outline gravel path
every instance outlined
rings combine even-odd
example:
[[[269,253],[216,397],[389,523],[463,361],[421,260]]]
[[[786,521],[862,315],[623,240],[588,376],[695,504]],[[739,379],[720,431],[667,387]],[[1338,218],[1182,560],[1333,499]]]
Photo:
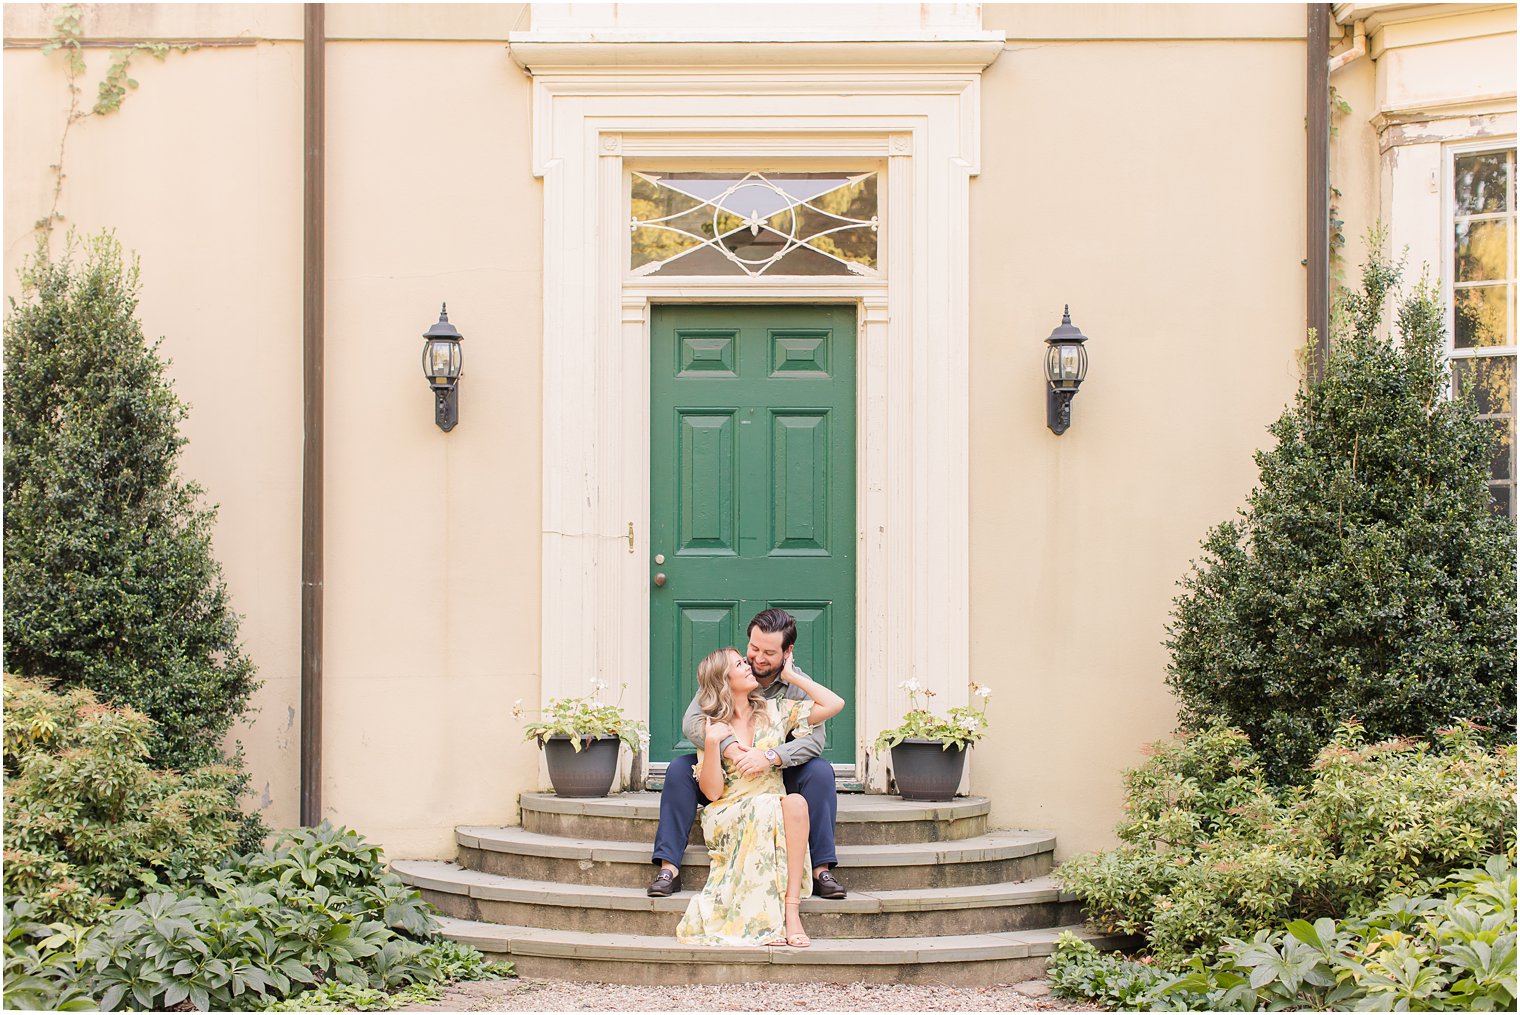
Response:
[[[1044,980],[982,988],[964,988],[905,985],[858,984],[842,985],[753,983],[737,985],[697,985],[657,987],[523,979],[456,983],[438,1002],[399,1009],[403,1011],[517,1011],[540,1012],[627,1011],[715,1012],[734,1011],[1000,1011],[1099,1011],[1056,998]]]

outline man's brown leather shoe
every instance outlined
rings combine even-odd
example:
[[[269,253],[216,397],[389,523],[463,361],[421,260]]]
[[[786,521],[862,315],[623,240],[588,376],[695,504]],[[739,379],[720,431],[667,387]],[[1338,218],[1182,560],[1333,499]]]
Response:
[[[834,900],[842,899],[847,896],[847,892],[843,885],[839,882],[831,870],[824,870],[815,876],[813,882],[813,895],[820,898]]]
[[[673,872],[666,868],[662,868],[647,888],[646,894],[651,897],[668,897],[681,890],[681,879],[679,871]]]

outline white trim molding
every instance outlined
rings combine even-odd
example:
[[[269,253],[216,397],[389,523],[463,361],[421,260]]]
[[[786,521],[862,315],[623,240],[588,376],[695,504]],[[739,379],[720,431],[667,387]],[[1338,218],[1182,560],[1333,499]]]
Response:
[[[594,676],[614,687],[626,681],[625,707],[649,715],[649,308],[651,303],[704,301],[847,302],[858,306],[857,644],[857,771],[873,789],[885,790],[885,774],[870,765],[865,749],[877,731],[897,722],[907,702],[897,684],[915,676],[946,707],[966,702],[968,667],[968,426],[969,178],[978,171],[979,74],[995,52],[956,66],[934,63],[878,68],[768,66],[665,69],[618,65],[627,50],[615,44],[577,43],[574,60],[514,35],[512,53],[533,76],[533,168],[544,180],[542,699],[582,693]],[[627,187],[630,168],[778,168],[828,165],[869,162],[882,170],[882,278],[763,277],[754,279],[629,276]],[[937,46],[935,42],[895,42],[892,46]]]

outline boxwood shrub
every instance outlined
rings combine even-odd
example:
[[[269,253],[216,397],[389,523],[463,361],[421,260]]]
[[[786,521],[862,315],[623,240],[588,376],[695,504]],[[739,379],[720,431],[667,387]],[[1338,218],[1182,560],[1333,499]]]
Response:
[[[1356,718],[1375,740],[1403,736],[1427,737],[1463,718],[1475,722],[1492,744],[1514,740],[1516,717],[1516,538],[1514,521],[1495,512],[1487,484],[1494,445],[1494,422],[1477,419],[1471,391],[1448,399],[1443,312],[1434,288],[1424,284],[1400,293],[1401,266],[1376,256],[1365,266],[1361,291],[1341,293],[1346,328],[1337,336],[1322,375],[1310,379],[1270,430],[1274,445],[1255,454],[1260,478],[1239,517],[1208,532],[1202,557],[1184,579],[1169,629],[1168,683],[1180,698],[1183,724],[1195,730],[1220,720],[1246,732],[1268,779],[1279,784],[1307,781],[1311,764],[1338,724]],[[1395,333],[1386,333],[1383,321],[1390,304]]]

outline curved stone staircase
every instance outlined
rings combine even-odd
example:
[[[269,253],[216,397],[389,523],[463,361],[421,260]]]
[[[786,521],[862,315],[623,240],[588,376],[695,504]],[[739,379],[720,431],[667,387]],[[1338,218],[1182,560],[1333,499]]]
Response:
[[[645,896],[659,799],[655,793],[630,793],[601,799],[570,799],[537,792],[522,795],[522,827],[457,827],[458,862],[395,860],[392,869],[441,911],[446,935],[514,965],[526,976],[644,984],[831,981],[912,982],[981,985],[1040,977],[1058,934],[1067,929],[1102,945],[1114,943],[1084,932],[1076,898],[1058,891],[1050,877],[1055,840],[1049,832],[989,830],[987,800],[980,797],[924,805],[890,797],[841,794],[837,828],[840,878],[850,891],[845,900],[805,899],[801,913],[814,945],[808,949],[687,947],[675,942],[675,926],[707,874],[708,859],[696,828],[683,860],[683,891],[663,900]]]

